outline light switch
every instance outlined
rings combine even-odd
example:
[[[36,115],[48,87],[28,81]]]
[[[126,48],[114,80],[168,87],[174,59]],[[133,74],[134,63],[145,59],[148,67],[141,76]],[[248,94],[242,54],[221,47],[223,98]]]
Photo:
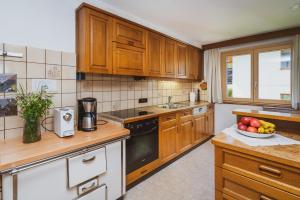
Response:
[[[53,80],[39,79],[33,79],[32,82],[32,90],[33,92],[40,91],[40,90],[42,87],[46,87],[47,92],[56,93],[58,92],[57,87],[57,80]]]

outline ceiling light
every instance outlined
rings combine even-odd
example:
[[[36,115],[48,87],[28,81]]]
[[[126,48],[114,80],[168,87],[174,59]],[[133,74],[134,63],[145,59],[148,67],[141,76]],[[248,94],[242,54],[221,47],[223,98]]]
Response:
[[[296,3],[298,4],[294,4],[293,7],[292,5],[290,9],[293,11],[295,11],[299,9],[300,7],[300,3]]]

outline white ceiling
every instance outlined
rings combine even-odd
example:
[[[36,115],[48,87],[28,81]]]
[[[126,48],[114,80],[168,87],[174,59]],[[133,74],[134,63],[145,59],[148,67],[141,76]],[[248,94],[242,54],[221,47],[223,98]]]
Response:
[[[93,0],[95,4],[99,3],[104,4],[110,7],[110,11],[115,11],[115,13],[134,21],[177,38],[198,46],[230,39],[277,30],[298,26],[300,25],[300,9],[293,11],[290,8],[296,3],[300,3],[300,0],[156,0]]]

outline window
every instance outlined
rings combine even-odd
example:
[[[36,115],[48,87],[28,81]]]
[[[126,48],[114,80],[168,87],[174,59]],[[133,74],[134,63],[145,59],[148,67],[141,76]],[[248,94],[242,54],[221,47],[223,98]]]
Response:
[[[291,96],[291,44],[282,44],[280,45],[275,45],[264,47],[255,48],[231,51],[222,53],[222,82],[223,100],[226,102],[244,102],[254,104],[290,104]]]

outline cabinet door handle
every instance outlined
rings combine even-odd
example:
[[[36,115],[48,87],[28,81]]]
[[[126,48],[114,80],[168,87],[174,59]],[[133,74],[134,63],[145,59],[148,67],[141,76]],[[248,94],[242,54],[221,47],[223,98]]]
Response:
[[[85,192],[91,189],[96,186],[96,184],[94,181],[90,186],[86,187],[84,187],[82,188],[82,192]]]
[[[147,172],[149,170],[145,170],[140,172],[142,173],[140,174],[143,174]]]
[[[275,200],[264,195],[260,195],[260,200]]]
[[[134,44],[134,42],[132,41],[128,41],[128,45],[129,45],[133,46]]]
[[[92,157],[87,159],[83,159],[82,162],[86,164],[91,162],[95,160],[96,156],[94,156]]]
[[[260,172],[271,176],[277,177],[281,177],[281,173],[282,174],[280,170],[272,168],[268,166],[264,165],[259,165],[259,167],[258,167]]]

